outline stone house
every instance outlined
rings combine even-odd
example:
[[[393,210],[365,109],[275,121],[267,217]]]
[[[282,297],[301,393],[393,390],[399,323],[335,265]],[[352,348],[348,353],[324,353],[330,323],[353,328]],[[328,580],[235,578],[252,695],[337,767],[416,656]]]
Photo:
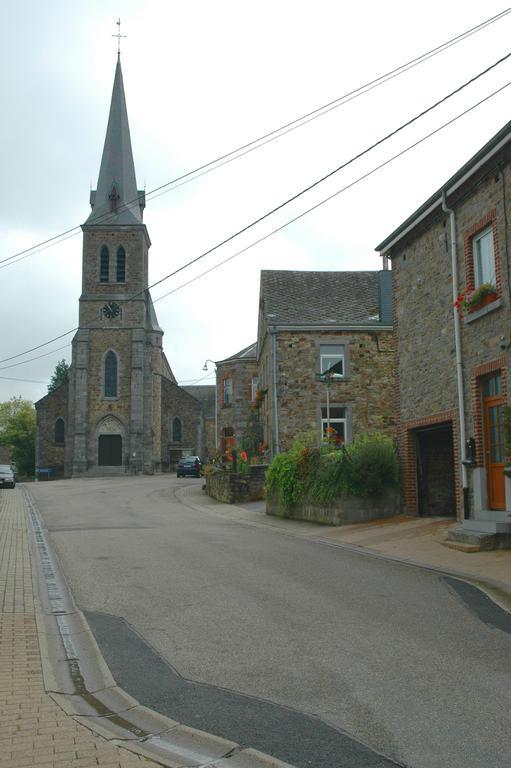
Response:
[[[336,431],[339,441],[347,441],[369,432],[380,432],[393,437],[394,431],[393,393],[394,385],[394,365],[392,327],[391,271],[316,272],[271,270],[261,272],[257,351],[258,374],[261,389],[266,392],[261,409],[265,440],[272,455],[290,448],[295,434],[313,430],[321,437],[329,427]]]
[[[509,400],[510,352],[510,272],[509,251],[511,211],[511,123],[506,125],[407,219],[377,247],[385,262],[390,259],[392,266],[396,350],[398,435],[402,460],[404,512],[413,515],[457,515],[463,525],[450,537],[471,541],[511,531],[509,515],[505,510],[511,510],[511,483],[504,473],[506,454],[504,419]],[[454,307],[458,296],[466,291],[471,304],[460,311]],[[476,290],[487,295],[477,302]]]
[[[259,382],[256,350],[257,344],[253,343],[230,357],[216,362],[216,413],[217,417],[216,432],[217,436],[216,440],[219,451],[223,454],[230,446],[236,445],[240,447],[250,411],[254,403]]]
[[[203,453],[205,444],[202,404],[190,393],[179,387],[163,350],[163,332],[158,323],[148,286],[148,254],[151,243],[143,218],[145,194],[137,188],[120,60],[117,61],[110,110],[97,187],[90,195],[91,212],[83,226],[82,292],[79,302],[79,325],[73,340],[69,382],[37,402],[36,467],[54,468],[57,473],[73,476],[161,471],[170,468],[182,452]]]
[[[200,428],[202,452],[198,452],[202,459],[206,460],[215,455],[216,451],[216,385],[194,384],[196,385],[183,385],[179,387],[193,397],[200,405]]]

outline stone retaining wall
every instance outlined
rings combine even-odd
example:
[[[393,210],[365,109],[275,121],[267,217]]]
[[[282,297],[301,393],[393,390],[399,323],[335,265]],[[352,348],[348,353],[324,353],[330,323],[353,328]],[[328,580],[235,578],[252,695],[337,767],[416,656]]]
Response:
[[[356,497],[352,496],[340,498],[329,504],[318,504],[304,503],[295,505],[289,510],[283,507],[279,502],[276,493],[266,500],[266,514],[276,516],[302,520],[330,525],[342,525],[368,521],[393,516],[400,513],[400,495],[398,490],[389,490],[383,495],[375,497],[374,496]]]
[[[252,465],[247,474],[236,473],[226,470],[214,468],[206,477],[206,492],[209,496],[225,503],[232,504],[250,501],[260,500],[264,498],[265,476],[268,465]]]

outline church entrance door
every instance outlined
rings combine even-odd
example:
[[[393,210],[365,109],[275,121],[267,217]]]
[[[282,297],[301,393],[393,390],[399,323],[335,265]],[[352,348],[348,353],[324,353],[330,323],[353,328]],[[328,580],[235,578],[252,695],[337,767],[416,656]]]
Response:
[[[122,465],[122,436],[117,434],[105,434],[99,436],[98,451],[98,465],[103,466],[118,466]]]

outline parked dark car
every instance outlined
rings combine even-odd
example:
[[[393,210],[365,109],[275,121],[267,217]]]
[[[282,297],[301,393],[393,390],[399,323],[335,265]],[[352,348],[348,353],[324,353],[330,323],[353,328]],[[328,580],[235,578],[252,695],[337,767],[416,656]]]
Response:
[[[0,487],[7,488],[14,488],[16,481],[14,473],[10,465],[0,465]]]
[[[180,459],[177,465],[177,477],[186,477],[184,476],[200,477],[202,472],[202,463],[199,457],[195,456],[188,456]]]

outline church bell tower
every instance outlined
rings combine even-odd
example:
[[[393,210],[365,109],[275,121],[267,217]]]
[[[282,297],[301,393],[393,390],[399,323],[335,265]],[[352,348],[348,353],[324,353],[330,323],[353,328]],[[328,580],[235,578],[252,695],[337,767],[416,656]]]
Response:
[[[116,67],[108,123],[97,185],[90,195],[91,213],[83,225],[82,291],[79,304],[79,326],[74,338],[69,393],[68,438],[66,444],[66,474],[76,476],[87,474],[118,474],[128,472],[153,472],[161,463],[161,375],[171,376],[162,353],[162,331],[158,324],[148,288],[148,255],[150,240],[143,218],[145,194],[137,188],[120,59]]]

